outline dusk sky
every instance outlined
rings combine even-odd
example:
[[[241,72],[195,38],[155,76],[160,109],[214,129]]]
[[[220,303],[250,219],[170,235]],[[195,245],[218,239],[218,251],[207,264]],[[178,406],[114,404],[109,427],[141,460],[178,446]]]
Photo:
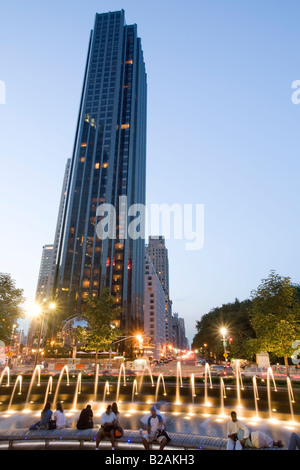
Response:
[[[174,311],[185,319],[187,337],[191,343],[196,332],[195,325],[202,315],[224,303],[247,299],[272,269],[282,276],[290,276],[294,283],[300,283],[299,160],[300,105],[292,102],[293,82],[300,79],[300,1],[254,0],[162,0],[116,0],[82,2],[77,0],[17,0],[3,3],[0,12],[0,156],[1,160],[0,183],[1,193],[0,272],[10,273],[19,288],[23,288],[28,305],[34,301],[43,245],[53,242],[62,183],[66,161],[72,154],[90,31],[93,27],[95,14],[124,9],[127,24],[136,23],[142,41],[148,81],[147,170],[147,204],[181,204],[204,204],[204,246],[196,251],[186,251],[186,240],[166,239],[169,254],[170,292]]]

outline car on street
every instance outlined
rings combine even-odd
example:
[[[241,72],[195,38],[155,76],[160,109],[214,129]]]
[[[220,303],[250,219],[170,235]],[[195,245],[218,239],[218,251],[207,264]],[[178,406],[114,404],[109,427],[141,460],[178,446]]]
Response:
[[[261,378],[262,378],[266,377],[267,373],[267,369],[266,368],[258,367],[248,367],[241,371],[241,375],[243,378],[246,377],[251,377],[255,376]]]
[[[235,376],[235,373],[232,367],[231,366],[217,365],[214,365],[210,366],[210,374],[213,378],[215,376],[222,377],[231,377]],[[203,373],[203,377],[205,374],[206,373]]]

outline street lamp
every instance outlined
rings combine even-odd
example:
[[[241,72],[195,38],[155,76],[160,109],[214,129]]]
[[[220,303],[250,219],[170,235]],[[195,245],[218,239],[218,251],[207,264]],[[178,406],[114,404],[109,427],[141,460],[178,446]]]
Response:
[[[138,334],[136,335],[128,336],[124,337],[121,339],[112,343],[110,343],[109,356],[109,372],[111,369],[111,358],[112,350],[111,346],[122,342],[126,340],[135,338],[135,339],[139,341],[139,349],[142,349],[141,345],[143,341],[143,336],[145,335]]]
[[[225,359],[226,363],[227,361],[227,359],[228,355],[226,351],[227,341],[227,330],[224,326],[223,328],[221,328],[220,332],[222,336],[223,345],[224,349],[224,353],[223,355]]]
[[[40,322],[40,328],[39,333],[38,344],[35,356],[35,360],[34,367],[36,367],[38,361],[39,351],[40,353],[41,339],[44,322],[44,314],[43,307],[37,304],[35,304],[33,310],[35,318],[36,317],[40,316],[41,317]],[[53,309],[54,311],[56,306],[54,302],[49,303],[49,309],[53,311]],[[44,304],[46,303],[46,299],[43,299]]]

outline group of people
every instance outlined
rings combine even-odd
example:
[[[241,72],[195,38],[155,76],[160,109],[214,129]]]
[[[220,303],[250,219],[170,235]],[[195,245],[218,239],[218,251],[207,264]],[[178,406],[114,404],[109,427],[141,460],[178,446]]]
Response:
[[[245,424],[237,418],[237,415],[235,411],[231,411],[231,418],[227,424],[227,435],[228,439],[227,446],[227,450],[241,450],[245,447],[262,448],[268,448],[275,447],[282,448],[283,444],[281,440],[275,441],[274,442],[273,438],[264,433],[260,431],[249,431]],[[300,449],[300,437],[296,433],[292,433],[290,437],[288,446],[288,450],[296,450],[296,448]]]
[[[96,441],[96,450],[98,450],[100,442],[106,437],[110,439],[112,446],[112,451],[115,447],[115,439],[122,436],[123,430],[119,422],[119,412],[118,407],[116,402],[112,402],[114,403],[108,405],[105,412],[101,416],[100,421],[100,425],[101,425],[97,434]]]
[[[48,401],[44,407],[41,413],[41,418],[36,423],[32,424],[29,428],[30,430],[39,429],[45,429],[50,428],[50,423],[52,422],[54,423],[52,429],[54,428],[61,429],[66,427],[66,420],[65,413],[62,406],[62,402],[58,402],[56,406],[56,410],[54,413],[51,409],[51,405]]]
[[[106,437],[110,439],[113,451],[115,447],[115,439],[122,436],[124,432],[119,421],[119,412],[117,403],[115,402],[108,405],[105,411],[101,416],[100,421],[100,427],[96,439],[96,449],[98,449],[101,441]],[[152,406],[150,410],[151,414],[147,422],[147,433],[141,438],[145,449],[149,449],[149,444],[155,442],[159,443],[161,451],[165,446],[170,438],[165,430],[165,424],[161,415],[157,413],[156,407]],[[62,405],[59,401],[56,406],[56,411],[53,413],[51,409],[51,405],[48,401],[41,413],[41,418],[29,427],[30,430],[38,429],[61,429],[66,427],[66,418]],[[76,425],[78,430],[89,429],[94,427],[92,406],[88,404],[81,412]],[[55,424],[50,428],[51,421]]]
[[[238,419],[235,411],[231,411],[231,418],[227,424],[227,450],[241,450],[247,447],[259,448],[284,447],[281,440],[275,441],[269,436],[261,431],[249,431],[246,425]],[[108,405],[105,411],[101,416],[100,421],[100,427],[96,439],[96,450],[98,450],[100,442],[106,437],[110,439],[113,450],[115,447],[115,439],[122,436],[124,432],[120,424],[119,419],[120,414],[117,403],[115,402]],[[165,429],[165,423],[162,417],[157,411],[157,407],[153,406],[150,409],[151,414],[147,421],[147,432],[143,436],[141,432],[142,443],[145,449],[149,450],[149,444],[155,442],[160,445],[160,450],[163,450],[170,438]],[[66,427],[66,417],[61,402],[57,403],[55,413],[52,412],[50,403],[48,401],[42,411],[40,420],[30,426],[29,430],[40,429],[50,429],[50,421],[54,423],[53,428],[61,429]],[[94,427],[92,406],[88,404],[81,412],[76,425],[77,429],[89,429]],[[300,449],[300,436],[293,432],[289,438],[288,450]]]
[[[106,411],[101,415],[100,422],[101,426],[97,434],[96,443],[96,450],[97,450],[102,439],[106,437],[110,439],[113,451],[115,447],[115,439],[123,434],[123,430],[119,422],[119,412],[117,404],[115,401],[112,405],[108,405]],[[165,430],[165,424],[161,415],[157,413],[156,407],[152,406],[150,410],[151,414],[147,421],[147,433],[142,438],[142,442],[146,450],[149,450],[149,444],[155,442],[159,443],[161,451],[164,448],[168,441],[169,437]]]

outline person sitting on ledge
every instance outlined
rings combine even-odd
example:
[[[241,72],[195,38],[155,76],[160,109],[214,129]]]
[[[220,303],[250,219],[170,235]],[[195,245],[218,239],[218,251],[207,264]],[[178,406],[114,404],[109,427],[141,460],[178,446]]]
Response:
[[[235,411],[231,411],[231,419],[227,424],[227,435],[228,439],[227,446],[227,450],[242,450],[246,440],[249,436],[249,431],[245,425],[239,420],[237,419],[237,415]],[[239,429],[243,431],[243,439],[242,441],[238,439],[238,433]]]
[[[112,450],[114,450],[115,446],[115,427],[117,423],[117,418],[113,411],[112,410],[112,406],[108,405],[106,410],[102,415],[100,419],[101,428],[99,430],[97,434],[96,443],[96,450],[98,449],[100,441],[106,437],[109,437],[112,445]]]
[[[91,407],[91,405],[87,405],[86,408],[81,411],[78,422],[77,423],[77,429],[81,430],[85,429],[89,429],[93,428],[93,413]]]
[[[42,429],[46,429],[50,420],[52,415],[51,406],[49,402],[47,402],[44,408],[41,413],[41,419],[37,422],[29,427],[29,430]]]
[[[142,437],[142,442],[146,450],[149,450],[149,443],[157,441],[160,445],[160,450],[163,450],[167,443],[167,439],[164,435],[160,435],[159,431],[161,431],[164,425],[162,417],[158,413],[157,415],[157,410],[155,406],[152,406],[150,410],[151,411],[151,415],[148,419],[147,425],[148,423],[147,433]]]
[[[295,433],[292,433],[290,437],[288,446],[288,450],[296,450],[298,446],[298,450],[300,450],[300,436]]]

